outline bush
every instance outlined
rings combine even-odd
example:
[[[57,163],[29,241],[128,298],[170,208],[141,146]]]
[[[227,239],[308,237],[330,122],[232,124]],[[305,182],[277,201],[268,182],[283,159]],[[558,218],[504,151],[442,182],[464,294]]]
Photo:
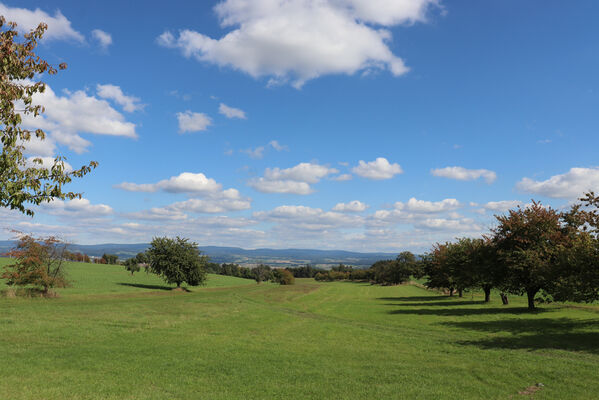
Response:
[[[276,269],[273,273],[274,277],[274,281],[282,285],[293,285],[295,282],[295,278],[291,272],[289,270],[285,269]]]

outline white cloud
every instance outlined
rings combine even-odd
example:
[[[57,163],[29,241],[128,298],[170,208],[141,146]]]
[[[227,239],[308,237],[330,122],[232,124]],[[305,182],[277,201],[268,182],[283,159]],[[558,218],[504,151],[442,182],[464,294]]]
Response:
[[[305,231],[320,231],[330,229],[334,229],[354,227],[362,223],[362,217],[329,211],[324,211],[319,208],[314,208],[303,206],[298,206],[282,205],[270,211],[265,211],[255,212],[253,215],[255,219],[275,222],[285,229],[290,229]]]
[[[215,199],[191,199],[181,202],[174,203],[168,207],[169,209],[176,210],[183,212],[202,213],[221,213],[233,211],[247,210],[251,208],[251,202],[249,199],[239,198],[219,198]]]
[[[282,151],[287,151],[289,150],[288,146],[284,145],[281,145],[278,141],[274,140],[273,140],[269,142],[269,145],[274,149],[279,152]]]
[[[334,206],[332,210],[334,211],[345,212],[360,212],[365,211],[368,207],[368,205],[364,203],[357,200],[356,200],[345,203],[339,203]]]
[[[41,207],[44,212],[53,215],[69,217],[86,218],[101,217],[110,215],[113,213],[113,209],[109,205],[101,204],[94,205],[87,199],[83,198],[81,199],[75,199],[67,201],[60,200],[56,200],[46,203],[42,203]]]
[[[493,183],[496,179],[496,173],[492,171],[485,169],[468,169],[461,167],[455,166],[436,169],[431,170],[431,174],[435,176],[464,181],[474,180],[482,178],[489,184]]]
[[[268,180],[290,180],[309,183],[317,183],[323,178],[330,174],[337,173],[336,169],[314,163],[301,163],[293,167],[287,169],[271,168],[273,169],[267,168],[264,175]]]
[[[445,199],[441,201],[434,202],[422,200],[419,200],[415,198],[410,198],[407,203],[399,202],[395,203],[394,207],[399,210],[405,210],[410,212],[419,213],[437,213],[444,212],[457,209],[462,206],[458,200],[451,198]]]
[[[264,178],[258,178],[250,181],[249,185],[255,189],[263,193],[280,193],[304,195],[313,193],[313,190],[308,183],[289,180],[272,181]]]
[[[166,30],[156,41],[163,46],[179,49],[185,57],[193,57],[200,61],[233,68],[244,72],[255,78],[267,76],[271,78],[269,82],[276,84],[291,80],[295,87],[301,87],[306,81],[328,74],[353,74],[359,71],[388,70],[396,77],[409,71],[402,59],[394,55],[388,45],[392,38],[390,31],[386,27],[425,20],[426,12],[438,0],[418,0],[404,1],[382,0],[289,0],[285,1],[265,0],[224,0],[217,4],[215,10],[223,27],[233,29],[220,39],[214,39],[201,33],[190,30],[180,31],[177,37]]]
[[[350,174],[342,174],[331,178],[332,180],[339,181],[348,181],[353,179],[353,176]]]
[[[81,43],[85,41],[84,36],[80,33],[71,27],[71,23],[58,9],[53,16],[50,15],[38,8],[31,10],[23,8],[10,7],[0,2],[0,15],[3,15],[7,21],[11,21],[18,24],[17,29],[23,33],[27,33],[38,26],[42,22],[47,24],[48,28],[43,37],[50,40],[73,40]]]
[[[122,106],[125,111],[130,112],[141,110],[144,108],[144,104],[140,104],[140,100],[138,97],[130,96],[125,95],[120,87],[115,85],[109,84],[102,85],[98,83],[97,88],[97,92],[99,97],[107,99],[111,99],[121,106]]]
[[[587,191],[599,191],[599,167],[593,167],[591,168],[571,168],[567,173],[555,175],[544,181],[537,181],[524,177],[515,187],[521,191],[549,197],[553,198],[576,199],[580,197]]]
[[[362,177],[376,180],[391,179],[395,175],[403,173],[403,171],[400,165],[395,163],[391,165],[386,158],[379,157],[375,160],[370,162],[366,162],[362,160],[359,161],[359,165],[353,168],[352,172]]]
[[[179,132],[181,133],[201,131],[205,131],[211,124],[212,126],[212,121],[210,117],[203,113],[196,113],[188,110],[182,113],[176,113],[179,125]]]
[[[230,119],[234,118],[243,119],[247,119],[246,114],[243,110],[236,108],[230,107],[223,103],[220,103],[219,108],[219,113],[226,116],[226,117]]]
[[[112,43],[112,38],[111,34],[108,33],[99,29],[94,29],[92,32],[92,36],[98,43],[100,47],[104,50],[106,50]]]
[[[416,226],[420,228],[434,230],[445,230],[464,233],[477,233],[481,231],[482,227],[470,219],[457,219],[435,218],[428,218],[423,220],[416,223]]]
[[[79,135],[83,133],[88,133],[102,135],[121,136],[136,138],[135,124],[126,121],[123,115],[112,107],[107,101],[89,95],[83,91],[70,92],[64,90],[65,96],[58,96],[47,84],[44,93],[36,93],[33,97],[33,104],[38,104],[45,107],[45,113],[35,117],[31,114],[23,115],[23,127],[30,129],[43,129],[50,134],[45,141],[38,143],[32,142],[30,147],[27,143],[28,151],[33,155],[36,148],[41,151],[38,155],[49,156],[49,149],[54,147],[53,141],[66,145],[72,150],[78,153],[84,152],[91,143]]]
[[[122,190],[137,192],[152,192],[163,191],[171,193],[209,194],[210,193],[215,193],[221,190],[222,185],[218,184],[213,178],[208,178],[202,173],[196,173],[184,172],[179,175],[151,184],[140,184],[125,182],[114,186]]]
[[[293,167],[285,169],[275,168],[267,168],[263,177],[250,180],[249,185],[260,192],[267,193],[285,193],[306,195],[314,192],[310,185],[318,182],[325,176],[339,172],[336,169],[314,163],[301,163]]]
[[[514,200],[506,200],[504,201],[492,201],[482,205],[482,209],[488,211],[501,212],[505,212],[509,210],[523,205],[522,201]]]

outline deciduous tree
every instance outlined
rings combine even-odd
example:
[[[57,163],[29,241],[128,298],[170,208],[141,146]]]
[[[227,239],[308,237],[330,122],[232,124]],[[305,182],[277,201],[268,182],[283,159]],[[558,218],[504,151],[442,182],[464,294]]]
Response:
[[[34,52],[47,27],[43,22],[35,29],[24,35],[24,40],[19,41],[15,23],[8,22],[0,15],[0,138],[2,146],[0,157],[0,206],[17,210],[28,215],[34,215],[31,206],[57,199],[67,199],[82,198],[80,193],[63,191],[64,185],[89,173],[98,164],[93,161],[77,170],[66,171],[64,157],[57,156],[52,166],[44,166],[41,158],[27,159],[24,153],[26,144],[34,137],[41,140],[45,139],[45,132],[40,129],[32,131],[22,127],[22,116],[37,117],[44,112],[43,106],[33,104],[33,95],[44,92],[46,85],[41,81],[34,81],[44,74],[54,75],[58,70],[40,57]],[[59,69],[66,69],[66,64],[59,64]]]
[[[179,288],[184,281],[191,286],[198,286],[204,283],[206,277],[205,266],[207,262],[207,257],[202,255],[198,248],[197,243],[190,242],[189,239],[177,237],[173,239],[166,237],[156,237],[152,240],[150,248],[147,252],[149,259],[150,271],[160,276],[169,284],[175,283]]]

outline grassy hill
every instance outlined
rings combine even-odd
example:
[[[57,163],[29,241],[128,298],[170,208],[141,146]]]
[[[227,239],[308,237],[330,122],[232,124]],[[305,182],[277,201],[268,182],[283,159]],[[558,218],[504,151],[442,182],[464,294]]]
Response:
[[[503,307],[495,296],[492,304],[484,304],[478,292],[460,299],[447,297],[413,286],[384,287],[344,282],[321,283],[300,279],[295,286],[259,285],[243,279],[210,275],[206,288],[193,288],[191,293],[171,292],[156,278],[141,272],[132,277],[120,267],[70,263],[68,269],[74,287],[62,290],[60,299],[0,298],[0,352],[2,356],[0,399],[301,399],[520,399],[592,399],[599,391],[599,306],[548,305],[533,313],[526,312],[524,299],[513,297],[511,306]]]

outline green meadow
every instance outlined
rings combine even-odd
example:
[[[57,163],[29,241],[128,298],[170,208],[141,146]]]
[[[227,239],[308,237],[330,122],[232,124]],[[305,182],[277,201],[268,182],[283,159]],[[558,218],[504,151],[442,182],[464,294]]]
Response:
[[[468,293],[462,298],[450,298],[412,285],[378,287],[364,283],[335,282],[323,283],[301,278],[292,286],[261,284],[238,278],[210,275],[206,287],[190,288],[190,293],[174,292],[156,277],[141,272],[131,276],[122,267],[73,263],[68,265],[68,275],[73,287],[58,290],[60,298],[0,298],[0,399],[520,399],[594,399],[599,391],[599,306],[544,304],[535,312],[527,312],[525,299],[512,296],[510,306],[502,306],[496,294],[490,304],[484,304],[479,293]]]

